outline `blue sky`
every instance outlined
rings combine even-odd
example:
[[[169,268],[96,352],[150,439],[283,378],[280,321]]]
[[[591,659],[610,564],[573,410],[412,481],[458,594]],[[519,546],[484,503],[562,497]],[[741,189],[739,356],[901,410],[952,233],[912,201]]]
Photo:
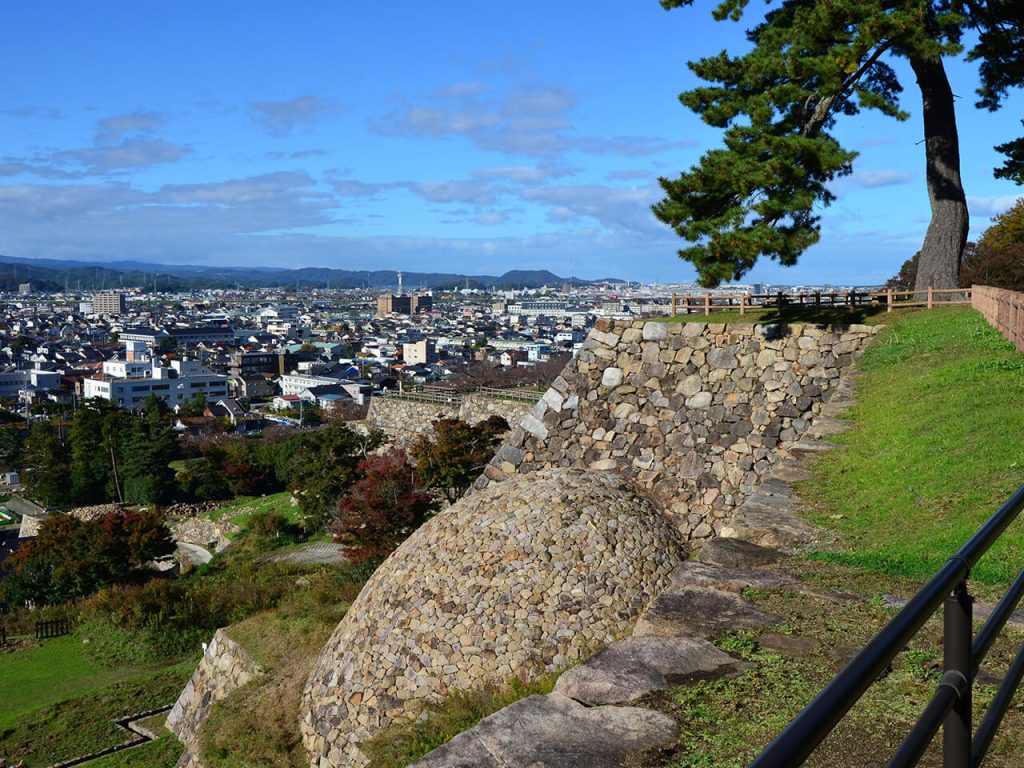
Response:
[[[665,282],[690,280],[694,270],[674,254],[681,242],[650,215],[649,206],[660,198],[656,177],[676,174],[720,142],[720,135],[678,104],[677,93],[696,84],[684,62],[742,44],[742,26],[711,21],[708,3],[666,13],[655,0],[568,0],[498,4],[461,0],[440,3],[268,2],[54,2],[6,3],[0,13],[6,41],[0,53],[0,252],[9,256],[277,266],[318,266],[488,273],[537,268],[586,277],[612,276]],[[904,77],[906,124],[868,113],[848,119],[835,132],[846,145],[861,152],[853,176],[836,183],[837,203],[824,211],[822,240],[791,269],[765,261],[750,274],[750,280],[793,283],[872,283],[888,278],[919,247],[928,218],[920,119],[913,77]],[[998,159],[991,146],[1018,136],[1024,100],[1018,93],[995,115],[973,110],[974,67],[952,62],[949,72],[959,98],[963,177],[970,201],[972,238],[1021,193],[1020,187],[991,178]]]

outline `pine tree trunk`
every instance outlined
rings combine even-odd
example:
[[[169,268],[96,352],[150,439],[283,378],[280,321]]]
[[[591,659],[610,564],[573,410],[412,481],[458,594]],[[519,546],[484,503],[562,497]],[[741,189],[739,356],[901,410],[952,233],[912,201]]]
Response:
[[[920,295],[929,288],[958,288],[960,259],[967,239],[969,222],[967,206],[960,173],[959,148],[953,94],[940,57],[920,58],[911,57],[910,61],[922,94],[926,157],[927,186],[932,214],[921,251],[914,290]]]

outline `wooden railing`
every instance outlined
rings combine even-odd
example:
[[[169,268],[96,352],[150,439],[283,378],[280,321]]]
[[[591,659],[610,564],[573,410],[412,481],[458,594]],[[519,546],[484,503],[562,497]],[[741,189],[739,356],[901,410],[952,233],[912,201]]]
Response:
[[[980,312],[992,326],[998,330],[1009,341],[1015,345],[1018,351],[1024,352],[1024,293],[986,286],[973,286],[972,306]]]
[[[709,315],[713,312],[728,311],[737,311],[742,315],[751,310],[792,306],[836,308],[840,307],[879,306],[884,305],[889,313],[893,308],[914,307],[931,308],[942,305],[971,304],[971,289],[928,289],[917,293],[913,290],[901,291],[890,289],[872,292],[862,291],[834,292],[745,294],[747,293],[672,296],[670,305],[671,315],[696,313]]]

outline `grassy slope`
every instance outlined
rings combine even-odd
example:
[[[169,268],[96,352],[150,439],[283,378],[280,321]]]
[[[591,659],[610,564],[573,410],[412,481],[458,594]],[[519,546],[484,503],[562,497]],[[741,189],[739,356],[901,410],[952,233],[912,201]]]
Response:
[[[946,308],[897,316],[861,359],[857,403],[848,414],[855,426],[835,439],[847,447],[821,455],[814,467],[817,477],[799,487],[816,523],[832,532],[834,544],[786,566],[815,589],[846,592],[868,598],[865,602],[838,603],[801,595],[751,594],[761,608],[784,618],[776,631],[813,640],[813,649],[797,654],[762,649],[757,634],[720,637],[717,644],[758,664],[739,677],[683,687],[651,703],[674,715],[681,724],[680,740],[668,750],[643,757],[645,766],[738,768],[748,763],[893,615],[878,598],[885,593],[909,597],[1024,480],[1024,457],[1018,436],[1024,423],[1024,359],[970,309]],[[876,763],[897,746],[934,690],[941,653],[941,627],[934,617],[807,765],[850,768]],[[1024,521],[1020,521],[972,574],[975,589],[990,596],[1003,589],[1023,565]],[[985,765],[1015,767],[1024,761],[1024,713],[1011,708]],[[1004,674],[1023,635],[1018,629],[1002,637],[985,662],[982,679],[987,684]],[[982,711],[995,687],[984,683],[975,694],[976,711]],[[921,765],[941,766],[940,750],[934,745]]]
[[[34,710],[51,706],[68,699],[80,698],[114,685],[126,683],[144,683],[165,670],[168,666],[106,668],[82,653],[81,641],[70,636],[45,641],[37,647],[12,653],[0,654],[0,678],[3,682],[3,694],[0,698],[0,735],[15,726],[18,721]],[[120,714],[131,714],[127,711]]]
[[[22,759],[30,766],[45,765],[119,744],[129,737],[112,722],[126,715],[171,703],[176,699],[195,666],[196,660],[148,667],[103,668],[83,657],[80,641],[69,637],[46,641],[40,648],[0,655],[0,677],[3,681],[2,716],[0,723],[0,755]]]
[[[857,403],[849,414],[856,427],[834,439],[847,447],[824,455],[815,466],[818,479],[802,485],[800,492],[812,504],[815,522],[836,532],[838,543],[819,557],[921,581],[933,573],[1024,481],[1024,448],[1019,437],[1024,429],[1024,359],[972,310],[950,308],[912,314],[889,326],[859,361],[864,374],[858,385]],[[1004,538],[976,568],[971,578],[986,584],[1007,584],[1024,564],[1020,554],[1024,540],[1024,521],[1010,528]]]

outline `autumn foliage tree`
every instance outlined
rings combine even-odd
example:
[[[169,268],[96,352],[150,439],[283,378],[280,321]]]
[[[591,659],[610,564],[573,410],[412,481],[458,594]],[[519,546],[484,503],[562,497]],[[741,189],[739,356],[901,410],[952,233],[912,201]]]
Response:
[[[476,479],[493,456],[496,448],[509,428],[507,421],[499,416],[493,416],[472,426],[458,419],[441,419],[433,422],[434,438],[422,437],[412,449],[412,453],[417,463],[417,470],[426,485],[443,493],[450,503],[454,503]]]
[[[433,496],[420,484],[415,467],[410,464],[403,450],[392,449],[382,454],[372,456],[359,463],[358,468],[364,476],[352,485],[339,501],[337,514],[331,529],[335,540],[354,547],[354,556],[361,558],[382,557],[387,555],[424,522],[437,506]]]
[[[38,604],[58,603],[90,594],[108,585],[145,580],[149,575],[144,568],[149,561],[172,554],[176,545],[162,516],[155,512],[112,512],[95,521],[84,521],[68,515],[55,515],[42,522],[37,537],[25,543],[5,564],[2,586],[6,599],[15,604],[31,601]]]
[[[976,247],[963,262],[961,278],[963,286],[985,285],[1017,291],[1024,291],[1024,197],[1008,210],[994,217],[992,225],[983,233]]]

